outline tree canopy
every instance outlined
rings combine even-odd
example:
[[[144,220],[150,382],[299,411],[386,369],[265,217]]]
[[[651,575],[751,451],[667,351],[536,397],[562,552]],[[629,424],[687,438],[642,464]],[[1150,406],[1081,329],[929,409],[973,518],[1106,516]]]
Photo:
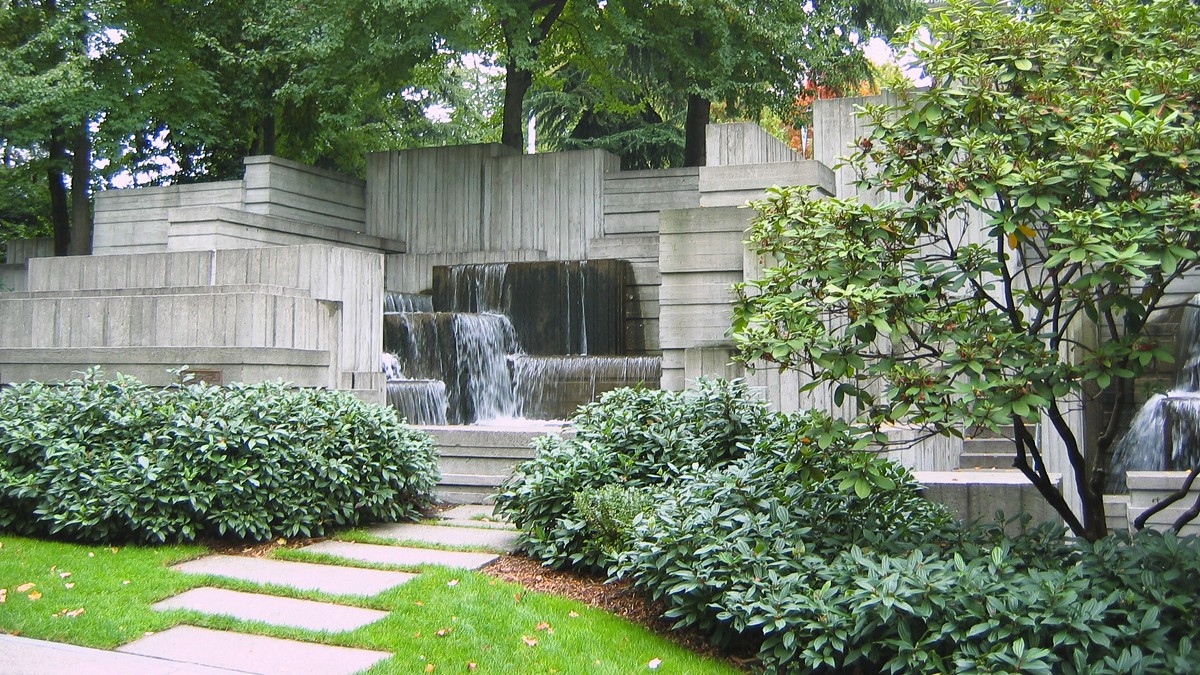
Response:
[[[746,284],[735,310],[734,337],[746,357],[809,370],[818,382],[837,383],[839,395],[857,400],[868,423],[914,422],[943,433],[1014,425],[1015,464],[1062,515],[1074,533],[1094,539],[1104,534],[1103,488],[1112,423],[1091,439],[1079,435],[1067,416],[1098,390],[1118,386],[1170,357],[1170,347],[1146,332],[1147,323],[1169,310],[1167,285],[1198,265],[1200,223],[1200,26],[1191,0],[1098,0],[1083,5],[1065,0],[1006,3],[954,0],[930,19],[918,56],[932,82],[927,89],[903,93],[898,104],[869,107],[865,114],[874,128],[848,159],[862,177],[861,187],[898,198],[875,206],[852,199],[819,199],[800,189],[778,190],[764,203],[748,237],[769,265],[761,279]],[[1078,492],[1083,508],[1076,514],[1053,486],[1037,424],[1047,425],[1070,461],[1064,480]]]

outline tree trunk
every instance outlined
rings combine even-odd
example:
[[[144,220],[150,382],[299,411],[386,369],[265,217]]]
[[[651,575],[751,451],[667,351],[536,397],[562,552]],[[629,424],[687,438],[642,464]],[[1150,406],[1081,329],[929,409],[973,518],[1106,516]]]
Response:
[[[90,255],[92,250],[92,216],[90,186],[92,175],[92,148],[88,121],[84,118],[75,132],[72,147],[71,202],[71,217],[69,255]]]
[[[71,224],[65,173],[64,169],[68,160],[62,130],[57,128],[51,131],[48,147],[47,177],[50,200],[50,213],[53,230],[55,255],[64,256],[69,254],[71,235]]]
[[[261,139],[262,143],[261,150],[261,154],[266,155],[276,155],[277,137],[275,118],[273,111],[263,116],[261,124]]]
[[[502,118],[503,122],[501,140],[502,144],[520,151],[524,152],[524,132],[526,125],[523,110],[523,105],[526,95],[532,84],[533,75],[531,71],[510,66],[505,75],[505,89]]]
[[[685,127],[685,139],[684,162],[685,166],[704,166],[706,162],[706,128],[710,120],[711,110],[711,102],[697,94],[689,94],[688,99]]]

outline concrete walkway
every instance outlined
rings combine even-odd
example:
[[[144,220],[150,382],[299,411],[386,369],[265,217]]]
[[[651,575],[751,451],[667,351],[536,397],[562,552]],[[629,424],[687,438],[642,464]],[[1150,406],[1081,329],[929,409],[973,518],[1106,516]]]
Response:
[[[388,653],[181,625],[143,638],[110,652],[36,640],[0,635],[0,673],[43,675],[70,673],[77,675],[226,675],[230,673],[353,675],[393,656]],[[327,602],[317,602],[270,595],[272,586],[350,596],[374,596],[416,577],[412,573],[364,569],[336,564],[316,564],[213,554],[172,568],[186,574],[201,574],[252,582],[264,586],[262,591],[252,593],[205,587],[193,589],[152,605],[157,611],[188,610],[274,625],[332,632],[350,631],[388,616],[386,612]],[[476,509],[454,509],[444,515],[445,525],[384,525],[371,529],[382,536],[404,542],[424,542],[437,546],[461,546],[507,552],[515,546],[517,533],[505,524]],[[431,564],[475,570],[495,560],[498,554],[332,541],[324,541],[298,550],[354,561],[414,568]]]

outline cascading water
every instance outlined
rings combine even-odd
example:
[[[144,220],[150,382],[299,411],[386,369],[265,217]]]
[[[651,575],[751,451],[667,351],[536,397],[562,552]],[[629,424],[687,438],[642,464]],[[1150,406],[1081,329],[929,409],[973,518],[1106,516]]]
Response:
[[[569,417],[578,406],[592,401],[601,393],[618,387],[642,384],[655,385],[660,377],[661,360],[657,357],[566,356],[552,357],[518,356],[513,359],[513,375],[518,414],[523,417],[560,419]]]
[[[1190,301],[1182,314],[1176,351],[1178,368],[1174,390],[1151,397],[1133,419],[1129,430],[1114,448],[1110,465],[1107,492],[1124,492],[1126,471],[1187,471],[1200,464],[1200,339],[1200,294]]]
[[[641,384],[657,386],[662,366],[659,357],[586,356],[589,343],[600,348],[602,353],[620,354],[624,343],[624,286],[627,263],[616,261],[493,264],[434,267],[434,297],[389,293],[384,320],[385,370],[388,374],[388,400],[413,422],[423,424],[455,424],[492,423],[509,418],[562,419],[604,391],[621,386]],[[526,350],[543,356],[528,356]]]

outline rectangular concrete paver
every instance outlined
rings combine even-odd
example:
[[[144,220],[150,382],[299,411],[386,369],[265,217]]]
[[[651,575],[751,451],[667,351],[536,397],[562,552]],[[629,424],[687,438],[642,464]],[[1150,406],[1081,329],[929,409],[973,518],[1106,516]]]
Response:
[[[371,535],[401,541],[413,541],[450,546],[472,546],[507,552],[515,548],[518,536],[516,532],[463,527],[448,527],[414,524],[382,524],[366,529]]]
[[[339,632],[353,630],[383,618],[388,613],[380,611],[341,605],[205,587],[194,589],[154,604],[153,609],[160,611],[178,609],[191,610],[213,615],[224,615],[244,620],[259,621],[273,625],[294,627],[317,631]]]
[[[391,653],[318,644],[187,626],[180,626],[146,637],[119,648],[121,652],[176,660],[263,675],[293,675],[301,673],[328,675],[350,675],[371,667],[380,661],[390,657]]]
[[[513,531],[517,529],[514,525],[500,521],[484,521],[473,519],[453,519],[441,518],[437,520],[437,525],[483,529]]]
[[[489,564],[498,558],[496,554],[446,551],[383,545],[333,541],[325,541],[299,549],[308,552],[325,554],[342,558],[372,563],[402,566],[435,565],[474,570]]]
[[[276,584],[304,590],[314,590],[333,594],[371,596],[412,579],[415,575],[406,573],[375,570],[237,556],[213,555],[175,565],[172,569],[190,574],[208,574],[265,584]]]
[[[502,519],[493,515],[494,506],[490,505],[476,504],[465,504],[448,509],[437,514],[439,518],[451,520],[467,520],[481,518],[485,518],[495,521],[502,521]]]
[[[0,635],[0,673],[27,675],[157,675],[231,675],[248,671],[213,667],[163,658],[108,651],[7,635]]]

